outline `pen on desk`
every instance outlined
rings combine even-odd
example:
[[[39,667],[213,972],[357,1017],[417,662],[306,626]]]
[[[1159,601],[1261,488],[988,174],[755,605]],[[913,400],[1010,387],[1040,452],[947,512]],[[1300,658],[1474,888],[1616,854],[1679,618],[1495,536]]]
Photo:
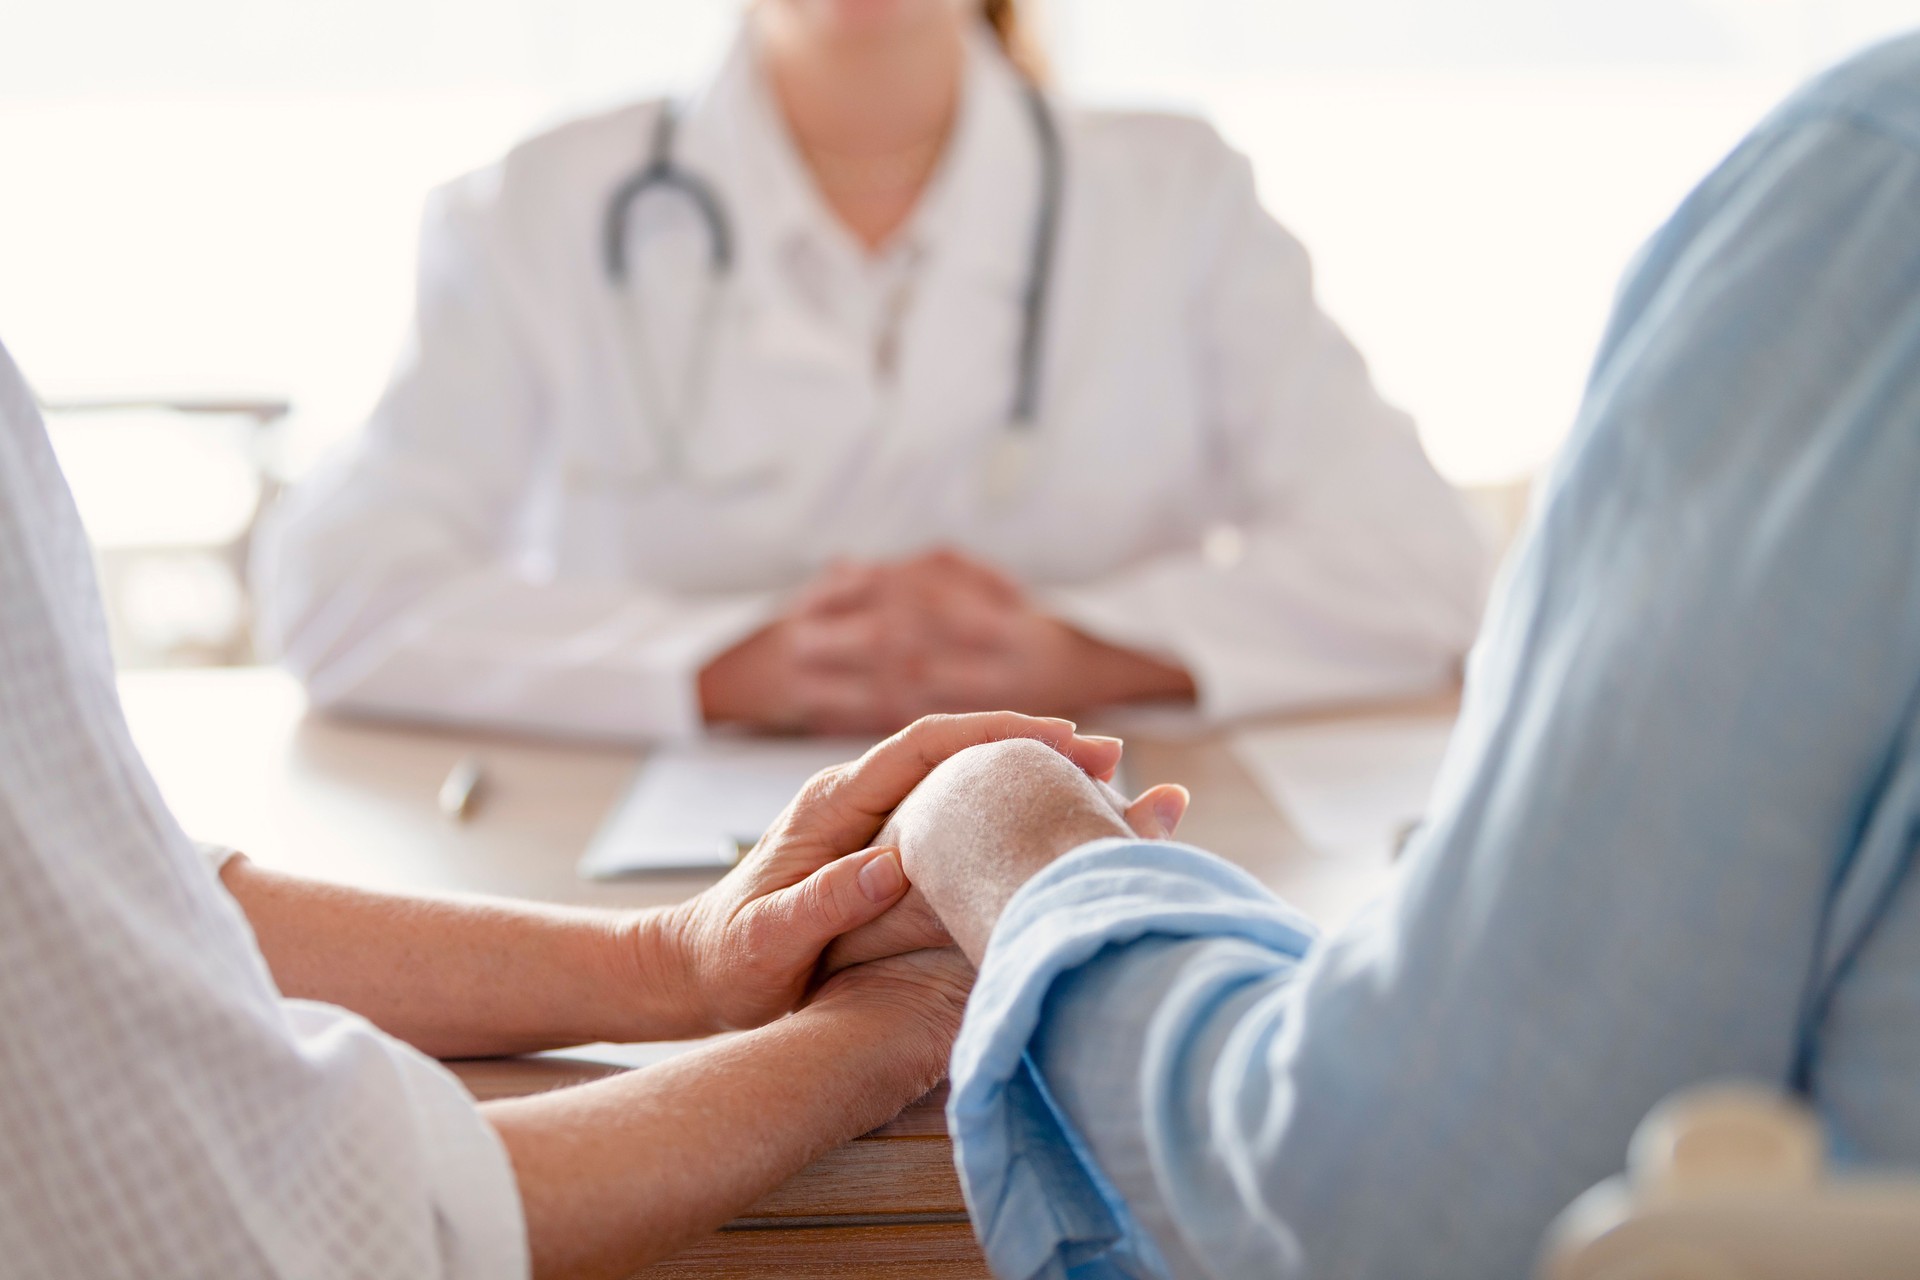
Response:
[[[466,756],[456,763],[445,778],[438,792],[438,805],[444,817],[453,822],[462,822],[470,815],[484,781],[483,765],[477,756]]]

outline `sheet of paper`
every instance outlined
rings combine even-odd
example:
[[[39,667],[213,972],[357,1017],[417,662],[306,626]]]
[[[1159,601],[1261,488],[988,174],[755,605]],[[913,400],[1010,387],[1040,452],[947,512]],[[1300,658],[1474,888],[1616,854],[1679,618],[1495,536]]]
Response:
[[[1328,855],[1392,856],[1406,833],[1424,817],[1454,721],[1452,715],[1374,718],[1245,730],[1233,735],[1232,748],[1263,789],[1313,848]]]
[[[755,842],[814,772],[858,756],[872,744],[871,740],[719,738],[658,749],[642,763],[627,791],[609,813],[578,866],[580,875],[597,880],[650,871],[723,868],[733,864],[737,850]]]

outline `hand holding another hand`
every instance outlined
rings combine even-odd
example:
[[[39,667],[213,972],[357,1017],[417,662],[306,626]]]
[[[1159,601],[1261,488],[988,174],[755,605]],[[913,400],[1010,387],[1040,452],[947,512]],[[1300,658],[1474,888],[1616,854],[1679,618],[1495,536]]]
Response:
[[[825,980],[806,1005],[808,1010],[850,1016],[894,1048],[894,1068],[913,1077],[907,1096],[919,1096],[943,1079],[954,1041],[958,1034],[975,975],[974,964],[957,948],[950,944],[884,956],[839,970]]]
[[[1003,713],[929,717],[884,741],[857,761],[825,771],[811,780],[747,857],[721,881],[663,916],[649,917],[636,954],[655,958],[641,966],[655,988],[685,992],[678,1030],[685,1034],[758,1025],[797,1006],[813,981],[822,951],[842,934],[877,920],[909,894],[899,852],[875,840],[889,816],[930,772],[955,753],[982,744],[1024,740],[1087,778],[1112,776],[1122,749],[1115,739],[1078,736],[1072,723]],[[865,959],[893,953],[868,947]]]
[[[877,837],[900,850],[912,889],[882,917],[834,942],[822,959],[823,971],[831,972],[907,948],[957,944],[978,964],[995,923],[1013,893],[1045,865],[1082,844],[1105,837],[1171,838],[1185,813],[1190,799],[1183,786],[1158,784],[1130,802],[1100,777],[1076,770],[1021,741],[1007,740],[965,748],[935,768],[894,813]]]

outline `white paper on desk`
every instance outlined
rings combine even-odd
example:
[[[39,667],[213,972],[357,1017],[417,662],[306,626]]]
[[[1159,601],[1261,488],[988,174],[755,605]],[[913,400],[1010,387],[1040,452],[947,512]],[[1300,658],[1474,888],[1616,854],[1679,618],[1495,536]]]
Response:
[[[641,872],[726,868],[734,862],[737,849],[758,839],[811,776],[823,768],[855,758],[872,745],[871,740],[720,738],[657,749],[643,762],[628,789],[607,816],[579,864],[578,871],[584,878],[603,879]]]
[[[1233,751],[1310,846],[1325,854],[1390,858],[1409,828],[1423,819],[1454,722],[1453,715],[1374,718],[1246,730],[1233,735]]]

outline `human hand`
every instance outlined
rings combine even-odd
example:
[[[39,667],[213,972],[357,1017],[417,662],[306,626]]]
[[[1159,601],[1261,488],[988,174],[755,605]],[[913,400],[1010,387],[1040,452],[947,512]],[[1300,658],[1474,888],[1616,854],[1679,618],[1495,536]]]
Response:
[[[1006,900],[1041,867],[1090,839],[1131,835],[1152,840],[1172,837],[1191,800],[1184,788],[1170,783],[1152,787],[1130,802],[1103,780],[1060,768],[1023,744],[1007,740],[961,751],[933,770],[890,818],[877,838],[899,848],[913,887],[900,903],[873,922],[834,941],[821,960],[823,974],[903,949],[958,943],[977,964]]]
[[[1146,698],[1193,698],[1196,686],[1188,672],[1177,664],[1099,640],[1044,612],[1014,581],[990,567],[952,550],[935,550],[900,567],[900,590],[909,594],[926,640],[918,654],[919,666],[905,686],[914,700],[905,709],[917,713],[1009,705],[1045,715]]]
[[[824,771],[809,782],[742,862],[720,882],[661,917],[652,946],[667,957],[661,984],[684,993],[682,1021],[688,1033],[757,1025],[795,1007],[811,980],[821,953],[837,936],[881,917],[909,892],[898,850],[874,842],[883,822],[930,772],[955,753],[976,746],[1019,738],[1089,778],[1111,778],[1122,752],[1118,739],[1078,736],[1071,722],[1000,713],[925,718],[875,747],[856,761]]]
[[[819,732],[874,732],[888,730],[930,713],[1016,707],[1037,714],[1060,714],[1087,706],[1150,697],[1192,697],[1195,686],[1184,668],[1098,640],[1041,611],[1013,581],[990,566],[948,548],[888,564],[836,563],[802,591],[785,617],[711,663],[701,677],[702,703],[709,719]]]
[[[1098,700],[1084,677],[1096,642],[1038,610],[1017,584],[990,566],[949,549],[939,549],[899,563],[882,582],[894,617],[912,620],[903,630],[913,642],[893,649],[899,665],[894,681],[900,699],[893,712],[909,717],[940,711],[1015,706],[1046,715],[1077,708]]]
[[[958,948],[948,945],[877,958],[843,969],[826,980],[806,1004],[809,1009],[850,1011],[860,1018],[878,1021],[889,1043],[900,1048],[900,1070],[916,1075],[908,1096],[922,1094],[943,1078],[975,976],[974,966]]]
[[[742,724],[769,731],[850,734],[890,732],[911,720],[896,710],[902,700],[898,683],[906,652],[918,644],[914,618],[903,615],[897,593],[886,591],[884,567],[841,561],[831,565],[801,589],[778,619],[712,660],[700,674],[698,684],[703,713],[708,722]]]

